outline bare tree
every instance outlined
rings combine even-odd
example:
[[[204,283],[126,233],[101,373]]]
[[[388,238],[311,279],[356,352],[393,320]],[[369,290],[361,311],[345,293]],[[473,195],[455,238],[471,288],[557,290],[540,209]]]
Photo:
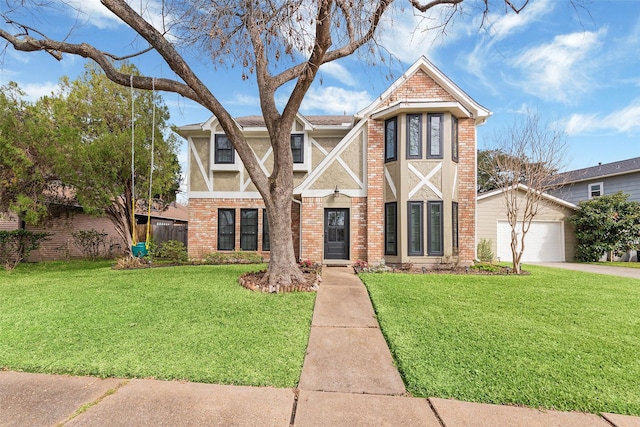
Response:
[[[525,250],[525,238],[530,228],[531,223],[545,203],[544,191],[551,189],[558,184],[554,174],[564,166],[567,150],[566,135],[541,120],[537,112],[529,112],[500,133],[494,139],[494,151],[502,154],[491,157],[492,166],[486,169],[492,175],[492,181],[503,194],[507,218],[511,231],[510,247],[512,255],[513,271],[519,275],[521,260]]]
[[[0,36],[17,50],[25,52],[46,51],[59,60],[66,53],[92,59],[104,70],[109,79],[121,85],[131,85],[140,89],[175,92],[200,104],[216,116],[239,156],[265,203],[271,227],[271,249],[269,269],[266,279],[272,285],[304,281],[295,259],[291,228],[291,203],[293,191],[293,163],[290,145],[290,132],[297,112],[321,65],[352,55],[362,47],[375,51],[377,34],[382,18],[392,8],[393,0],[274,0],[213,2],[209,0],[165,0],[161,2],[160,21],[150,19],[151,14],[134,11],[125,0],[101,0],[102,4],[150,45],[147,49],[125,55],[117,55],[86,43],[76,44],[61,40],[53,40],[34,27],[17,21],[29,2],[25,0],[20,5],[2,12],[6,27],[0,29]],[[264,173],[241,131],[220,101],[195,73],[187,60],[189,48],[209,52],[213,64],[241,64],[244,77],[255,76],[259,90],[260,104],[274,153],[274,167],[269,175]],[[176,79],[129,75],[118,72],[112,61],[145,53],[154,49],[176,75]],[[463,2],[480,5],[476,12],[487,15],[490,5],[489,0],[410,0],[410,6],[422,13],[438,7],[443,13],[442,22],[447,22],[460,11]],[[290,82],[295,82],[282,112],[276,107],[275,92]],[[507,10],[518,14],[530,1],[501,0],[496,2]],[[47,6],[51,2],[30,3],[34,8]],[[15,28],[14,34],[5,28]]]

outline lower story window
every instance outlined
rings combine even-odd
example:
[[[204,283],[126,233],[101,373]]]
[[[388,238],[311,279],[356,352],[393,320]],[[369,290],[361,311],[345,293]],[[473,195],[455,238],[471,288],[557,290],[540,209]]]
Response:
[[[385,204],[385,255],[397,255],[397,202],[390,202]]]
[[[235,209],[218,209],[218,250],[235,250]]]
[[[262,246],[262,250],[265,251],[270,251],[270,246],[269,225],[266,209],[263,209],[263,227],[262,234],[263,232]]]
[[[430,256],[444,255],[443,244],[443,222],[442,217],[443,204],[441,201],[433,202],[427,202],[427,213],[428,221],[427,228],[428,241],[427,254]]]
[[[459,235],[458,202],[452,202],[452,239],[453,253],[458,255],[459,249]]]
[[[420,256],[424,255],[423,242],[424,229],[423,222],[423,202],[414,202],[410,201],[408,204],[408,255],[413,256]]]
[[[257,250],[258,224],[258,209],[241,209],[240,234],[240,250],[253,251]]]

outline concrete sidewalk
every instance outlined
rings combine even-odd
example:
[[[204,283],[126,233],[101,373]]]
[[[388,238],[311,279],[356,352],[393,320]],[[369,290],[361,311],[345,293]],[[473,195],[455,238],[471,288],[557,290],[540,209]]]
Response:
[[[349,268],[324,268],[324,279],[317,296],[309,342],[298,390],[214,385],[172,381],[104,379],[0,371],[0,426],[304,426],[523,426],[597,426],[640,427],[640,417],[544,411],[528,408],[471,403],[436,398],[424,399],[407,396],[402,380],[394,366],[389,350],[379,328],[365,287]]]
[[[531,263],[534,265],[578,271],[600,274],[640,279],[640,268],[624,267],[610,266],[595,264],[560,262],[542,262],[540,263]]]

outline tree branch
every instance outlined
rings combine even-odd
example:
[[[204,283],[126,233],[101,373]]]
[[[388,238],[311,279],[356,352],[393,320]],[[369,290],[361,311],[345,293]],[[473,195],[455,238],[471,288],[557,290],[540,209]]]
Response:
[[[248,171],[253,182],[261,193],[267,188],[267,180],[244,136],[231,116],[209,89],[195,74],[183,58],[158,30],[139,15],[123,0],[101,0],[102,4],[143,37],[162,57],[169,66],[185,83],[193,97],[189,97],[211,111],[219,121],[221,126],[229,138]],[[167,90],[160,87],[156,84],[156,89]],[[134,87],[137,81],[134,76]]]
[[[433,0],[423,5],[417,0],[410,0],[410,2],[413,7],[421,12],[424,12],[436,6],[446,4],[452,5],[456,5],[463,2],[465,0]]]

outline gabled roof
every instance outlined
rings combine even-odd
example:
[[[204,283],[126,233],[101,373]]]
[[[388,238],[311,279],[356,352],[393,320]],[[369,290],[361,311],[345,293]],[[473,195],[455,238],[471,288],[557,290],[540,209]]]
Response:
[[[475,119],[477,125],[482,125],[492,113],[487,109],[478,103],[466,93],[425,57],[421,56],[412,66],[369,106],[357,113],[357,117],[363,118],[376,113],[382,103],[408,79],[421,69],[424,72],[451,95],[462,106],[465,111],[466,115]],[[434,103],[445,104],[451,103],[437,100],[426,99],[421,101],[424,104]],[[401,100],[398,104],[402,104]]]
[[[572,209],[577,210],[578,206],[574,204],[559,198],[543,192],[541,195],[543,199]],[[502,188],[482,193],[477,196],[477,201],[493,197],[513,188],[512,186],[507,188]],[[530,188],[523,184],[518,184],[518,189],[526,192]]]
[[[640,157],[604,164],[599,164],[596,166],[569,171],[557,174],[556,179],[558,183],[566,184],[611,176],[619,175],[636,172],[640,172]]]

